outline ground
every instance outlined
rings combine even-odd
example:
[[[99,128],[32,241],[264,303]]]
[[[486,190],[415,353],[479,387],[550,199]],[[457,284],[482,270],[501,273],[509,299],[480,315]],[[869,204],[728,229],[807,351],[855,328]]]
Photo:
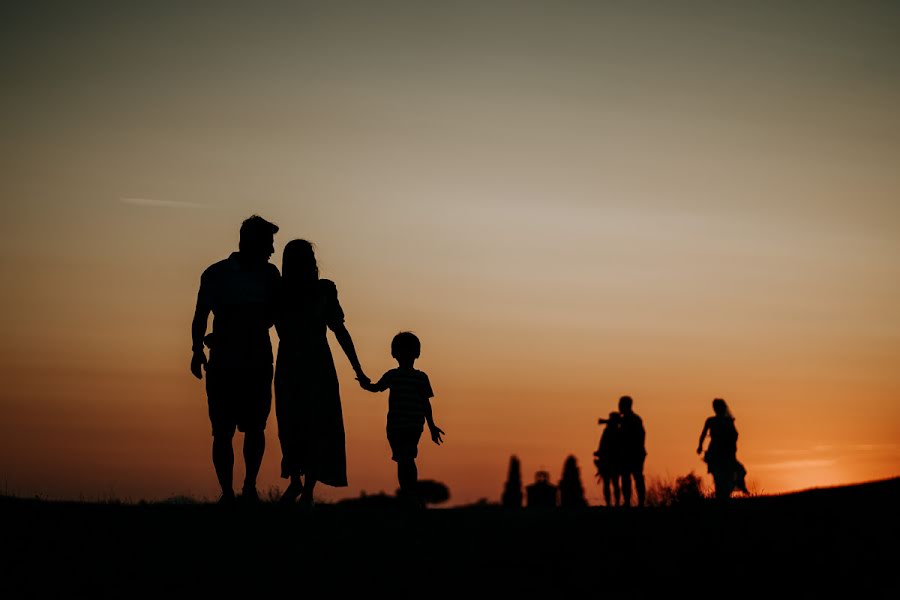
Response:
[[[352,595],[481,598],[607,596],[617,597],[816,596],[843,590],[856,596],[898,597],[900,478],[871,484],[733,501],[724,506],[711,501],[696,506],[623,510],[595,507],[574,511],[512,511],[490,506],[409,512],[392,506],[320,505],[310,512],[264,504],[258,507],[225,509],[212,505],[63,503],[0,497],[0,525],[3,533],[2,586],[4,597],[213,597],[222,595],[258,597],[320,595],[339,598]]]

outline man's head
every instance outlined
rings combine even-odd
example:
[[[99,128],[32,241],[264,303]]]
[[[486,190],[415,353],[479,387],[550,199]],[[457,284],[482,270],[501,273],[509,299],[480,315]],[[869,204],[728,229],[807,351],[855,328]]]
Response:
[[[619,412],[623,414],[628,414],[632,412],[633,401],[631,397],[626,395],[621,397],[618,404]]]
[[[252,262],[267,262],[274,252],[274,236],[279,230],[278,226],[254,214],[243,222],[240,229],[239,249],[242,256]]]
[[[398,333],[393,339],[391,345],[391,354],[401,365],[406,363],[411,365],[420,355],[421,346],[420,341],[416,335],[407,331]]]

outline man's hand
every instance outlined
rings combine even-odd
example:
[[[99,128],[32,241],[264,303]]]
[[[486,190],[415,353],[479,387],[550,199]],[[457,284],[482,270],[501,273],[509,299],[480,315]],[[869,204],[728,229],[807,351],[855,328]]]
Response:
[[[207,361],[204,351],[194,352],[191,362],[190,368],[191,372],[198,380],[202,380],[202,372],[206,369]]]

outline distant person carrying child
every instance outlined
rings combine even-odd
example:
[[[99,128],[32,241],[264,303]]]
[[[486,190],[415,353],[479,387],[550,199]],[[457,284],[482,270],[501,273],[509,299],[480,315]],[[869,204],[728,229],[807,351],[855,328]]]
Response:
[[[413,366],[420,353],[421,346],[418,338],[412,332],[400,332],[392,339],[391,353],[398,363],[398,367],[385,373],[378,382],[372,383],[365,379],[360,379],[360,384],[363,389],[373,392],[390,390],[386,432],[392,451],[392,459],[397,462],[400,494],[414,503],[418,503],[417,490],[418,473],[415,461],[418,450],[417,446],[423,431],[423,424],[427,422],[433,442],[440,446],[444,432],[434,424],[430,399],[434,395],[427,375]]]

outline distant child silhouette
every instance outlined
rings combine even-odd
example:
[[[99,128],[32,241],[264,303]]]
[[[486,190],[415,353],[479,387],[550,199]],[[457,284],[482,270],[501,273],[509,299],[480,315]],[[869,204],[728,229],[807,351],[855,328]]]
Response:
[[[280,276],[278,269],[268,262],[274,251],[273,242],[279,227],[255,215],[244,221],[240,229],[239,251],[207,268],[202,274],[192,326],[193,353],[190,370],[197,379],[202,379],[204,368],[207,374],[206,387],[213,439],[212,458],[222,493],[221,504],[235,500],[232,486],[234,458],[232,440],[236,428],[245,433],[243,449],[246,471],[243,487],[243,499],[253,501],[258,499],[256,481],[265,448],[264,430],[271,407],[271,391],[273,372],[273,358],[268,329],[273,325],[274,307]],[[211,312],[214,317],[212,334],[206,336],[208,316]],[[204,342],[211,349],[208,362],[204,350]]]
[[[440,446],[444,432],[434,424],[431,402],[433,392],[427,375],[413,366],[421,351],[420,341],[412,332],[400,332],[392,339],[391,352],[399,367],[386,372],[376,384],[360,377],[360,387],[372,392],[390,390],[386,432],[392,452],[392,459],[397,462],[398,474],[401,495],[417,505],[418,501],[416,489],[418,476],[415,460],[417,456],[419,440],[423,431],[423,424],[427,422],[433,442]]]
[[[637,495],[637,503],[640,507],[644,506],[645,498],[645,485],[643,473],[643,469],[646,456],[645,443],[645,432],[641,418],[632,411],[633,401],[630,396],[622,396],[619,401],[619,411],[621,415],[620,434],[621,445],[622,489],[625,507],[631,505],[631,479],[634,478]]]
[[[703,452],[703,444],[708,432],[710,436],[710,442],[703,459],[707,463],[709,473],[713,475],[716,497],[721,500],[729,498],[733,490],[737,489],[745,494],[749,494],[745,482],[746,470],[736,457],[736,449],[738,433],[734,424],[734,419],[724,399],[716,398],[712,404],[715,415],[707,419],[701,434],[697,450],[698,455]]]
[[[597,450],[594,454],[598,478],[602,479],[604,497],[606,506],[612,506],[610,488],[611,483],[614,491],[615,506],[621,506],[621,497],[619,481],[621,474],[621,415],[617,412],[611,412],[608,419],[599,419],[597,423],[606,425],[602,434]]]

